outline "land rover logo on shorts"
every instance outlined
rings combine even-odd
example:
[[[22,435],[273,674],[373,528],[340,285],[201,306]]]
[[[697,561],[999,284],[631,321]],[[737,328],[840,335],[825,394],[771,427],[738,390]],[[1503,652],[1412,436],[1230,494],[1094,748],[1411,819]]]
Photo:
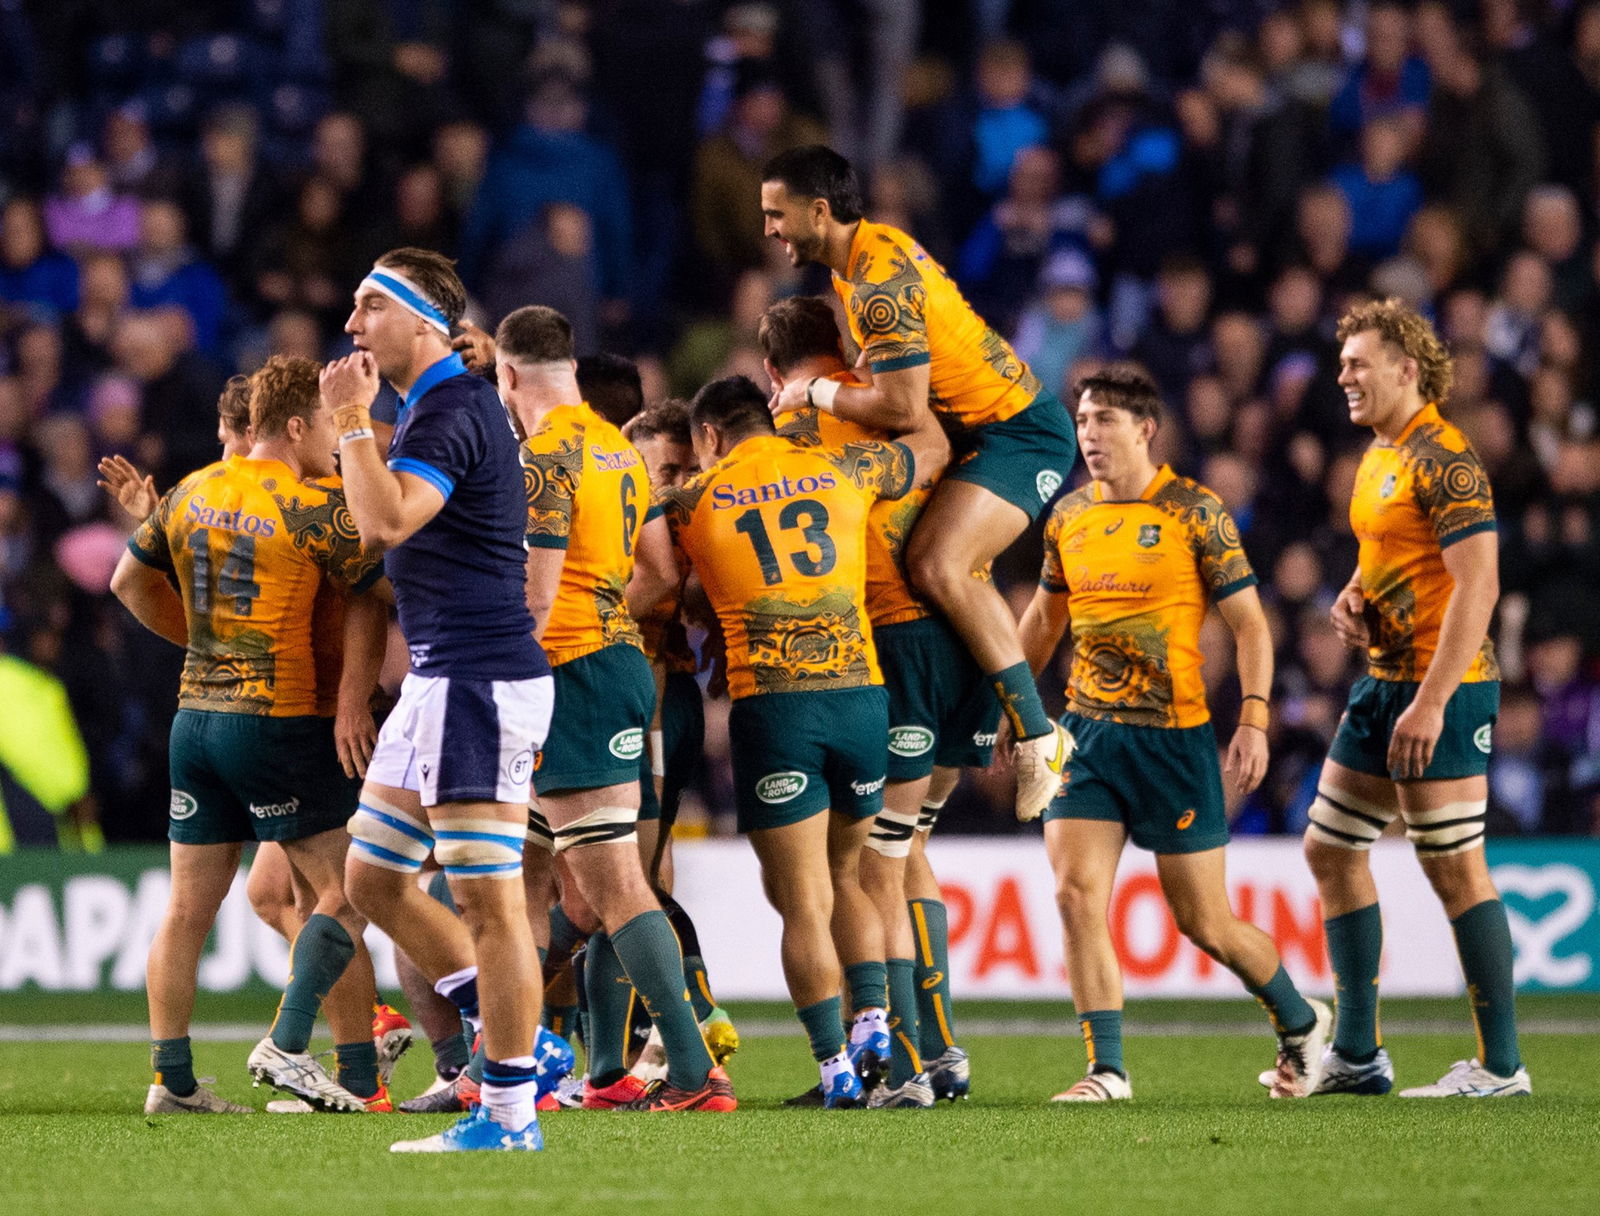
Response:
[[[172,820],[185,820],[193,816],[198,810],[197,802],[189,793],[174,788],[171,792],[170,810],[169,815]]]
[[[1153,548],[1159,543],[1161,526],[1154,524],[1145,524],[1140,526],[1137,542],[1140,547]]]
[[[926,755],[934,745],[934,737],[932,731],[925,727],[912,725],[890,727],[888,749],[894,755],[908,758]]]
[[[642,753],[644,745],[642,729],[638,728],[629,728],[615,734],[609,741],[608,748],[613,755],[622,760],[637,760]]]
[[[1476,747],[1485,754],[1490,754],[1492,747],[1492,725],[1484,724],[1474,732],[1473,740]]]
[[[785,803],[797,797],[807,788],[808,779],[805,774],[797,772],[781,772],[766,776],[756,783],[755,790],[758,799],[766,803],[775,805]]]
[[[1047,502],[1061,486],[1063,480],[1061,474],[1052,469],[1043,469],[1036,475],[1036,489],[1041,502]]]

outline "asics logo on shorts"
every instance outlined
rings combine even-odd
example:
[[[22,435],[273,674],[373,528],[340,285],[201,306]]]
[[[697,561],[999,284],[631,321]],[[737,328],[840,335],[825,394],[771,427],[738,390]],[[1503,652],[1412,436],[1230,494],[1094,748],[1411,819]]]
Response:
[[[797,772],[782,772],[769,775],[756,782],[755,792],[760,801],[774,805],[788,802],[799,796],[807,788],[808,778],[805,774]]]
[[[171,793],[169,816],[174,820],[186,820],[198,812],[198,805],[193,796],[184,791],[173,789]]]
[[[285,803],[271,804],[249,804],[249,810],[252,816],[263,819],[286,817],[294,815],[298,810],[300,805],[298,798],[292,798]]]
[[[927,754],[934,747],[934,736],[931,730],[923,726],[908,725],[890,727],[888,749],[895,756],[910,758]]]
[[[1182,831],[1187,830],[1195,820],[1196,812],[1194,808],[1189,808],[1181,815],[1176,822],[1176,826],[1177,830]]]

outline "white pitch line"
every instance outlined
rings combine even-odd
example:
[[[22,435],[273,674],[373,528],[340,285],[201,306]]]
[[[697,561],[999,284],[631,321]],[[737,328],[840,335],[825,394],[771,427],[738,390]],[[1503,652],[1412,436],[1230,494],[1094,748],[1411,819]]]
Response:
[[[136,1043],[148,1041],[148,1027],[135,1024],[58,1024],[0,1025],[0,1043],[64,1042]],[[1153,1022],[1130,1021],[1123,1030],[1128,1037],[1187,1037],[1210,1036],[1248,1038],[1271,1037],[1266,1026],[1237,1022],[1167,1021]],[[1075,1022],[1040,1019],[973,1019],[959,1021],[963,1036],[997,1036],[1076,1039],[1080,1033]],[[1600,1035],[1600,1018],[1541,1018],[1519,1022],[1520,1033],[1565,1036]],[[199,1042],[255,1041],[264,1031],[265,1023],[198,1023],[190,1029],[190,1039]],[[1386,1035],[1458,1034],[1471,1031],[1469,1022],[1445,1019],[1384,1020]],[[786,1019],[749,1019],[735,1022],[742,1038],[782,1038],[802,1035],[797,1023]]]

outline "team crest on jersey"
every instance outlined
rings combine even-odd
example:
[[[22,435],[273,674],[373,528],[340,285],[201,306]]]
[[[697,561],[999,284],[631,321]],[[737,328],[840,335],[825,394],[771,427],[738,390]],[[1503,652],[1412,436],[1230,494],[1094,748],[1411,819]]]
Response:
[[[1141,548],[1153,548],[1158,544],[1160,539],[1161,525],[1157,524],[1142,524],[1136,541]]]
[[[890,727],[888,750],[894,755],[905,758],[912,758],[927,754],[934,746],[934,736],[932,731],[923,726],[908,725]]]
[[[644,748],[643,731],[639,728],[630,728],[617,732],[608,742],[608,750],[619,759],[629,761],[638,759]]]
[[[1060,473],[1052,469],[1043,469],[1036,476],[1036,489],[1041,502],[1048,502],[1061,486],[1063,479]]]
[[[198,805],[194,797],[186,792],[176,789],[172,789],[171,796],[169,815],[172,820],[185,820],[197,813]]]
[[[806,790],[809,778],[803,773],[790,771],[771,774],[756,782],[755,791],[758,799],[770,805],[777,805],[791,801]]]
[[[1385,477],[1381,485],[1379,493],[1380,497],[1385,499],[1393,495],[1396,488],[1397,480],[1395,473],[1389,473]]]
[[[1484,754],[1490,754],[1492,747],[1492,725],[1484,724],[1475,731],[1473,738],[1475,746]]]

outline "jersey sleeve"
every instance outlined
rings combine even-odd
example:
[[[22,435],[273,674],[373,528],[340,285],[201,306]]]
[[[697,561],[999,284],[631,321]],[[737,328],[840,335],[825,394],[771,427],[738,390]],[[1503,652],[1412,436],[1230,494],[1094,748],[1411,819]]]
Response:
[[[835,453],[829,454],[832,461],[853,484],[878,499],[896,500],[904,497],[912,488],[915,468],[915,462],[910,450],[902,443],[891,441],[866,440],[847,443]]]
[[[171,490],[161,498],[155,510],[138,528],[128,542],[128,548],[137,559],[147,565],[170,573],[174,568],[168,532],[168,526],[175,500],[181,489],[181,485]]]
[[[525,539],[530,547],[566,549],[570,539],[575,500],[583,473],[582,434],[564,438],[551,450],[537,450],[529,443],[522,444],[521,455],[527,504]]]
[[[448,500],[458,482],[483,458],[486,443],[470,410],[449,408],[430,408],[425,403],[413,408],[420,410],[397,436],[386,463],[391,471],[418,476],[433,486]]]
[[[1070,590],[1061,556],[1060,543],[1065,521],[1065,499],[1052,510],[1045,526],[1043,558],[1038,586],[1052,593],[1065,593]]]
[[[1236,523],[1218,501],[1213,500],[1198,527],[1197,556],[1202,578],[1214,602],[1257,584],[1257,578],[1242,547],[1242,539]]]
[[[859,275],[853,275],[850,282],[849,309],[864,352],[874,373],[890,372],[927,364],[931,361],[926,315],[926,288],[908,256],[897,250],[874,259]]]
[[[1475,452],[1468,447],[1445,458],[1420,461],[1414,468],[1415,498],[1432,527],[1442,549],[1477,533],[1496,530],[1496,521],[1489,479]]]
[[[273,494],[288,535],[295,547],[312,560],[336,585],[362,591],[374,584],[383,574],[382,555],[363,550],[355,522],[349,510],[342,485],[303,483],[298,490]]]
[[[777,434],[800,446],[807,447],[819,447],[822,441],[819,423],[819,410],[813,406],[804,406],[798,409],[787,412],[778,419],[776,428]]]

